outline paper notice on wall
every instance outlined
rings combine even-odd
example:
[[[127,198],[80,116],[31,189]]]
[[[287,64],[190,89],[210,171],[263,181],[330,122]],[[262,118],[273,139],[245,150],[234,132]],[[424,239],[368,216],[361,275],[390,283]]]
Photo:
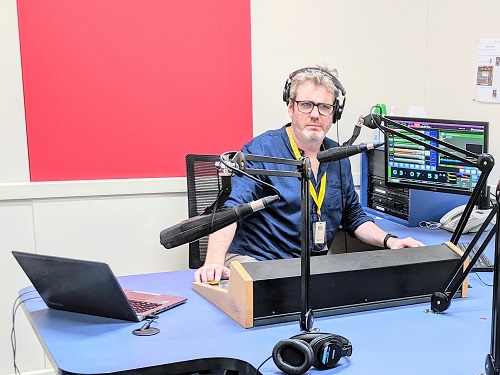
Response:
[[[477,43],[477,51],[476,74],[474,96],[474,100],[482,102],[500,103],[500,39],[480,39]]]

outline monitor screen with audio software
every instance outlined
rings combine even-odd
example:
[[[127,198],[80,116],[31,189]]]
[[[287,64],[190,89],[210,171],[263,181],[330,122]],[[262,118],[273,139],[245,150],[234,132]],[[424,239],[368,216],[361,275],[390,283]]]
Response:
[[[470,195],[478,180],[481,172],[476,168],[444,154],[424,147],[393,134],[388,133],[385,150],[386,174],[386,182],[388,186],[409,188]],[[426,134],[466,150],[479,154],[487,152],[488,136],[488,122],[437,119],[387,116],[388,118],[405,126],[421,131]],[[386,123],[386,126],[391,127],[404,134],[415,137],[410,133]],[[455,154],[464,157],[462,153]],[[434,141],[433,146],[438,146]],[[446,149],[454,153],[452,149]],[[422,139],[427,143],[431,143]]]

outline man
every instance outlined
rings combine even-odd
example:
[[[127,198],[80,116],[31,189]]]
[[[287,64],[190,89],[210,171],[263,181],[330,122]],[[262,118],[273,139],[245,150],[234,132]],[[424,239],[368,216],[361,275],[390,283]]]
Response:
[[[352,179],[350,163],[347,158],[339,161],[321,163],[316,159],[319,151],[339,146],[336,142],[326,137],[332,125],[340,116],[339,85],[336,70],[329,71],[326,67],[303,68],[292,73],[285,86],[284,96],[291,122],[280,129],[268,131],[252,140],[242,148],[242,153],[292,159],[304,156],[310,159],[313,174],[310,179],[311,205],[311,248],[322,253],[326,252],[340,226],[350,234],[368,244],[393,249],[424,245],[410,237],[402,239],[387,233],[374,224],[373,219],[365,214],[360,204]],[[233,259],[241,262],[250,261],[299,257],[301,249],[301,188],[299,179],[287,177],[263,176],[262,180],[274,186],[282,195],[278,202],[210,235],[205,262],[203,266],[195,272],[194,280],[204,282],[229,278],[230,272],[228,266]],[[231,206],[252,201],[275,193],[263,185],[244,177],[233,178],[232,193],[224,205]],[[295,167],[255,161],[250,167],[258,169],[277,169],[291,170]]]

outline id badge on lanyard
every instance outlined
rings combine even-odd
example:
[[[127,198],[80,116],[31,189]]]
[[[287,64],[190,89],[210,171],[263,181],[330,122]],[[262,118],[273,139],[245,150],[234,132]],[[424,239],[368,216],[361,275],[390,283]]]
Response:
[[[314,246],[313,251],[323,251],[327,250],[326,231],[326,222],[321,221],[321,207],[325,198],[327,177],[326,171],[321,179],[319,188],[319,192],[317,193],[315,188],[311,181],[309,181],[309,191],[312,198],[316,205],[317,209],[317,216],[318,220],[313,224],[313,242]],[[292,136],[291,127],[287,127],[287,131],[292,149],[297,160],[301,158],[301,154]]]
[[[316,204],[317,210],[317,216],[318,220],[313,224],[313,240],[314,246],[313,251],[324,251],[328,250],[327,246],[326,231],[326,222],[321,220],[321,207],[323,203],[325,195],[326,185],[326,171],[321,180],[319,193],[318,195],[311,182],[310,187],[310,193],[313,199]]]

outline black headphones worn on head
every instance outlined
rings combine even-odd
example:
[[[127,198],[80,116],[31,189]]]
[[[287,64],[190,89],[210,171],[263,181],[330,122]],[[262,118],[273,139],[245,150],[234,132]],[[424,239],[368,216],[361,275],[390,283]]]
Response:
[[[334,123],[338,121],[341,117],[344,109],[346,91],[338,79],[328,71],[319,68],[313,67],[306,67],[293,72],[289,76],[285,84],[283,91],[283,101],[288,105],[290,98],[290,91],[292,80],[297,74],[308,71],[317,71],[321,72],[329,77],[336,87],[342,94],[343,99],[341,104],[338,96],[335,100],[334,105],[334,109],[332,122]]]
[[[341,358],[352,354],[352,346],[348,339],[338,335],[327,333],[311,332],[313,333],[302,333],[294,336],[289,339],[282,340],[276,344],[273,350],[273,359],[277,367],[286,374],[295,375],[300,375],[305,373],[312,366],[320,370],[333,368]]]

